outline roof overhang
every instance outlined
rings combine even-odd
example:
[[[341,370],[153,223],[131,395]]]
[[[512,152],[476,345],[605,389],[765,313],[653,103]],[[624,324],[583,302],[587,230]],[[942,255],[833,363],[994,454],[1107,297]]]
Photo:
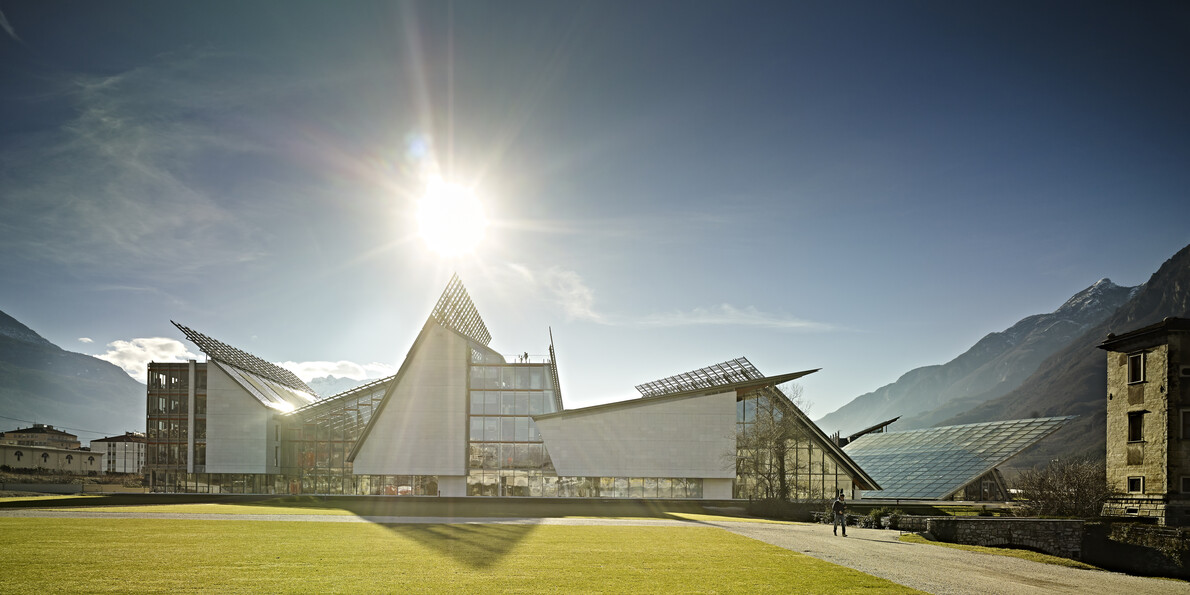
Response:
[[[757,379],[752,379],[721,385],[701,388],[655,396],[649,396],[580,408],[560,411],[551,413],[534,415],[534,419],[543,419],[569,416],[616,409],[636,407],[664,401],[735,391],[740,399],[744,394],[767,387],[771,387],[797,379],[820,370],[813,369],[804,371]]]

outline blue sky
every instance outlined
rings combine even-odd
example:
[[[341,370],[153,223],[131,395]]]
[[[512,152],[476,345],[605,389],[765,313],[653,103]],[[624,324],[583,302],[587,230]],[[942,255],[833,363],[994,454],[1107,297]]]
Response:
[[[947,362],[985,335],[1030,314],[1050,311],[1103,276],[1123,285],[1138,285],[1190,239],[1185,213],[1190,174],[1190,11],[1180,3],[1012,2],[879,2],[794,3],[598,2],[213,2],[191,3],[0,2],[0,308],[64,348],[108,357],[135,371],[148,356],[165,359],[196,351],[168,321],[174,320],[274,362],[292,362],[308,376],[321,369],[375,377],[396,369],[453,271],[460,274],[502,353],[545,354],[552,327],[568,408],[633,397],[636,384],[744,355],[769,375],[822,367],[801,383],[816,418],[918,366]],[[417,237],[415,205],[433,174],[474,189],[490,219],[483,241],[473,255],[441,259]]]

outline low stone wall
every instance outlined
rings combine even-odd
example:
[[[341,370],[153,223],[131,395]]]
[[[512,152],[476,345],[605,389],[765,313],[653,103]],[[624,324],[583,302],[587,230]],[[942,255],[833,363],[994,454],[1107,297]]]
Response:
[[[1084,521],[1075,519],[1040,519],[973,517],[935,517],[927,520],[926,530],[939,540],[954,543],[995,547],[1019,547],[1073,559],[1081,559]]]
[[[1086,527],[1084,542],[1084,561],[1104,568],[1136,574],[1173,577],[1190,578],[1190,528],[1179,528],[1120,522],[1089,522]]]
[[[885,517],[888,521],[888,528],[894,529],[906,532],[923,532],[927,530],[927,520],[935,518],[949,518],[947,517],[912,515],[898,515],[894,517]]]

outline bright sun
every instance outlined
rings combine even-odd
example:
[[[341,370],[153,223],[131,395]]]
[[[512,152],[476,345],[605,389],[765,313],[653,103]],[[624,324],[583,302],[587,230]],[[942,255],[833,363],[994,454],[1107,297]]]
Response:
[[[441,181],[431,183],[418,205],[419,234],[431,250],[444,257],[454,257],[472,252],[484,237],[487,221],[482,204],[470,189]]]

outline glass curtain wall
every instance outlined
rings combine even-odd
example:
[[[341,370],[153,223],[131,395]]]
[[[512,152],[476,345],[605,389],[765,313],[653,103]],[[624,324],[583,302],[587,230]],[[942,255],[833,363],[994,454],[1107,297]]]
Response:
[[[501,496],[557,496],[558,484],[551,461],[531,416],[555,411],[553,380],[549,364],[483,364],[481,354],[476,353],[470,366],[469,395],[468,495]]]
[[[840,489],[851,495],[852,479],[836,461],[833,455],[811,433],[801,420],[785,412],[788,405],[778,404],[781,397],[771,397],[761,392],[752,392],[737,401],[737,475],[732,496],[742,499],[768,499],[785,497],[794,500],[817,500],[832,499]]]
[[[352,463],[346,460],[382,399],[393,379],[387,378],[297,410],[282,417],[281,474],[276,477],[275,493],[305,494],[429,495],[438,495],[438,478],[434,476],[391,476],[353,475]]]

